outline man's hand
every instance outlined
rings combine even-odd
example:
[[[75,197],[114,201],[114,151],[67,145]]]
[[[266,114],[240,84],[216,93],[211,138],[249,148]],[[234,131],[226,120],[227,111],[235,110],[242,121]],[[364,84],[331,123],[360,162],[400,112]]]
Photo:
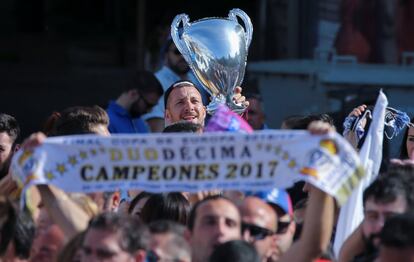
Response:
[[[246,99],[241,93],[242,92],[242,88],[237,86],[237,87],[234,88],[234,93],[233,100],[236,104],[240,104],[246,107],[246,109],[249,105],[249,103]]]
[[[37,132],[30,135],[22,144],[21,148],[26,149],[32,149],[42,144],[46,138],[46,136],[45,134],[41,132]]]

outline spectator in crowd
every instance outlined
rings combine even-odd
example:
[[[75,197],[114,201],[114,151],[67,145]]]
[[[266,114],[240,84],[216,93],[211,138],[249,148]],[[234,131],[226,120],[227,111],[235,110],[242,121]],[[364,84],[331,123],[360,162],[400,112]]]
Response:
[[[163,92],[162,86],[153,73],[145,71],[133,72],[135,73],[128,72],[126,77],[127,79],[121,94],[119,96],[115,101],[110,101],[107,110],[110,120],[109,129],[111,133],[148,133],[149,131],[145,121],[140,117],[151,110],[157,103]]]
[[[18,139],[20,135],[20,128],[15,118],[9,115],[0,112],[0,179],[2,179],[8,174],[11,161],[13,154],[18,148]]]
[[[366,259],[375,259],[378,254],[378,248],[380,244],[380,233],[386,219],[394,215],[406,212],[414,207],[414,198],[412,195],[413,188],[412,183],[412,170],[402,167],[394,167],[391,172],[384,173],[368,187],[364,192],[363,198],[364,210],[364,219],[361,225],[351,235],[345,242],[342,247],[339,256],[339,261],[350,261],[355,258],[356,261]],[[406,182],[411,178],[411,183]]]
[[[204,126],[206,115],[206,108],[203,104],[201,95],[199,91],[191,81],[179,81],[172,84],[167,90],[164,95],[164,100],[165,114],[164,112],[165,125],[167,126],[180,121],[186,121],[198,124]],[[241,95],[241,87],[235,87],[235,94],[232,98],[238,103],[242,103],[247,107],[249,104],[245,97]]]
[[[259,256],[256,250],[253,245],[252,245],[247,242],[240,240],[232,240],[219,245],[215,247],[213,252],[208,262],[231,262],[235,261],[242,262],[260,262]]]
[[[35,234],[35,225],[30,213],[25,209],[19,211],[14,203],[10,199],[0,195],[0,261],[8,262],[13,261],[20,262],[29,261],[30,253]]]
[[[20,128],[18,123],[15,118],[7,114],[0,113],[0,195],[4,195],[9,196],[14,199],[18,198],[20,191],[19,189],[9,174],[9,169],[13,155],[19,148],[18,142],[20,135]]]
[[[180,193],[176,192],[170,192],[172,193],[155,194],[149,197],[149,198],[143,207],[141,213],[141,219],[146,225],[153,221],[164,219],[173,221],[183,225],[187,224],[188,217],[190,209],[190,204],[186,198]]]
[[[29,262],[52,262],[56,261],[58,255],[61,249],[63,248],[65,240],[64,232],[60,228],[57,224],[52,224],[47,227],[46,231],[42,233],[39,237],[38,244],[37,242],[38,247],[38,251],[32,255]]]
[[[400,159],[413,159],[414,157],[414,126],[411,126],[407,127],[405,131],[400,149]],[[414,118],[412,118],[410,122],[411,124],[412,125],[414,124]]]
[[[255,130],[260,130],[267,129],[265,122],[266,117],[265,114],[263,105],[263,101],[260,95],[258,94],[246,94],[246,100],[249,102],[248,113],[247,121],[251,127]]]
[[[148,257],[149,262],[154,261],[166,261],[189,262],[191,261],[191,250],[188,241],[184,237],[185,227],[179,224],[166,220],[158,220],[152,222],[149,226],[150,234],[151,232],[150,251]]]
[[[241,239],[241,219],[239,211],[235,205],[229,200],[221,196],[210,196],[196,203],[190,213],[188,224],[188,229],[187,233],[192,251],[192,262],[207,262],[215,246],[231,240],[237,240]]]
[[[268,261],[272,255],[273,252],[272,247],[275,240],[275,235],[277,227],[277,217],[276,213],[272,208],[272,207],[257,197],[249,196],[244,199],[240,208],[242,219],[242,232],[244,240],[253,244],[257,251],[262,262]]]
[[[160,82],[162,86],[164,92],[174,83],[181,80],[186,80],[190,81],[194,83],[198,83],[191,70],[184,58],[176,47],[174,43],[170,37],[166,44],[164,60],[164,66],[160,70],[155,73],[155,75]],[[156,132],[161,132],[165,126],[164,121],[164,117],[165,107],[163,102],[164,100],[162,96],[152,111],[145,115],[144,118],[147,122],[150,127],[151,131]],[[206,91],[203,90],[200,85],[196,85],[195,87],[204,99],[204,103],[207,103],[207,96]]]
[[[396,215],[387,219],[382,230],[380,234],[380,241],[381,243],[378,261],[383,262],[390,262],[399,261],[403,262],[407,261],[414,261],[414,214],[412,212]]]
[[[141,262],[145,261],[150,237],[149,232],[147,227],[139,222],[136,218],[115,213],[102,213],[91,220],[85,234],[85,237],[82,245],[81,262],[108,261],[124,262],[133,261]]]
[[[275,188],[275,189],[268,191],[264,191],[255,193],[254,196],[258,197],[264,201],[271,206],[276,213],[278,218],[277,221],[277,228],[275,236],[275,240],[272,246],[272,252],[268,261],[278,261],[281,256],[290,248],[293,243],[293,239],[295,234],[296,224],[293,218],[293,212],[292,203],[289,194],[284,190]]]

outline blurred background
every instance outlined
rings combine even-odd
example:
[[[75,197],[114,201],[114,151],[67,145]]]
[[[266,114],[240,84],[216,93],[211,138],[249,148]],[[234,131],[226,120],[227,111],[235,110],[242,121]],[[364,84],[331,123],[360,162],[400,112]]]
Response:
[[[386,92],[391,106],[410,113],[414,111],[414,68],[412,64],[414,56],[414,0],[228,0],[224,1],[106,0],[1,0],[0,5],[0,111],[14,115],[21,124],[24,135],[40,129],[43,123],[52,111],[75,105],[99,105],[105,108],[107,102],[119,94],[119,86],[122,81],[121,74],[124,70],[145,69],[155,72],[161,65],[160,50],[168,36],[172,19],[179,13],[187,13],[192,21],[206,17],[226,17],[230,9],[237,7],[245,11],[251,18],[254,30],[252,44],[249,51],[247,71],[243,85],[246,92],[261,93],[268,126],[278,129],[286,116],[325,112],[333,115],[340,130],[343,118],[358,104],[374,102],[380,88]]]

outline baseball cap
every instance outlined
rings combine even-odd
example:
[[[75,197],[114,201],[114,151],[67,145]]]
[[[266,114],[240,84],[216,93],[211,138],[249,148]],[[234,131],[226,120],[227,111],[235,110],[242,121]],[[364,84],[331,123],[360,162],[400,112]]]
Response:
[[[250,192],[246,192],[246,196],[247,195],[255,196],[272,205],[276,205],[278,207],[285,213],[291,215],[289,216],[293,216],[293,208],[291,199],[287,191],[282,189],[274,188],[274,189],[266,191]]]

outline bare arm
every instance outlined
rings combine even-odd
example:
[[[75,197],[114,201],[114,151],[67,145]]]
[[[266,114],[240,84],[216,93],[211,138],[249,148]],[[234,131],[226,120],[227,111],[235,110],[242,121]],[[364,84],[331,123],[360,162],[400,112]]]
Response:
[[[86,229],[90,218],[83,210],[66,195],[66,193],[56,188],[54,188],[48,185],[36,185],[40,193],[42,201],[49,214],[55,223],[59,225],[64,232],[67,239],[71,238],[78,233]]]
[[[320,257],[322,253],[326,250],[329,244],[331,237],[334,220],[334,199],[330,196],[322,191],[314,187],[311,187],[308,205],[306,209],[304,225],[300,239],[292,245],[292,246],[282,258],[280,261],[296,261],[300,262],[311,261]]]
[[[346,240],[343,244],[340,250],[338,260],[340,262],[346,262],[351,261],[354,257],[363,252],[365,248],[365,244],[362,233],[362,227],[361,225],[357,227],[357,228]]]

